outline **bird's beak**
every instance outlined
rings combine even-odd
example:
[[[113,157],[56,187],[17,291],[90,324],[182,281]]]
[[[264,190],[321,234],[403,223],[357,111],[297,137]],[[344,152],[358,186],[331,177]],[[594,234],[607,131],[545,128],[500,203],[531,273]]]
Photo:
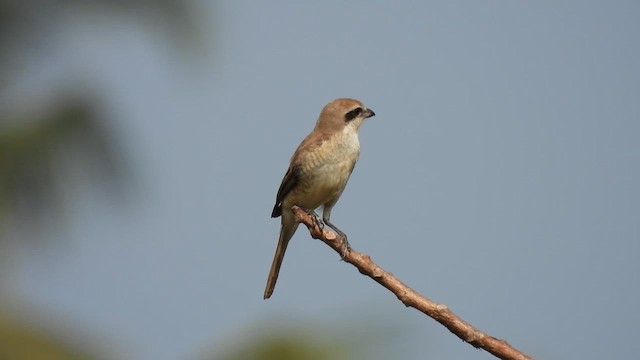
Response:
[[[375,116],[375,115],[374,111],[370,110],[371,109],[366,109],[363,114],[364,118],[369,118]]]

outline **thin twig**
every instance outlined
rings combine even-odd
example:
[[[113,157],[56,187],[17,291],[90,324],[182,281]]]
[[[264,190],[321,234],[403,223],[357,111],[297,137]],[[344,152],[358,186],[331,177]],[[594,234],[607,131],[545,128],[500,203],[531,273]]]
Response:
[[[372,261],[370,257],[352,249],[349,251],[340,237],[331,231],[321,228],[313,215],[294,205],[293,210],[296,216],[296,220],[307,226],[313,238],[321,240],[343,256],[344,261],[353,265],[363,274],[371,278],[392,292],[405,306],[414,308],[429,316],[443,325],[462,340],[477,348],[481,348],[501,359],[512,359],[523,360],[532,358],[516,349],[504,340],[493,337],[479,330],[463,320],[449,309],[446,305],[433,302],[403,283],[390,273],[385,271]]]

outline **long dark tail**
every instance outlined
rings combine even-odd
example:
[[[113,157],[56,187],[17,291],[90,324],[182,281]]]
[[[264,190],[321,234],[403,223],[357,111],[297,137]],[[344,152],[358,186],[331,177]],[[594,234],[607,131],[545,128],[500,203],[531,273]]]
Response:
[[[281,266],[289,241],[295,232],[299,224],[292,219],[289,221],[283,217],[283,222],[281,228],[279,239],[269,274],[264,294],[264,299],[270,298],[275,288]]]

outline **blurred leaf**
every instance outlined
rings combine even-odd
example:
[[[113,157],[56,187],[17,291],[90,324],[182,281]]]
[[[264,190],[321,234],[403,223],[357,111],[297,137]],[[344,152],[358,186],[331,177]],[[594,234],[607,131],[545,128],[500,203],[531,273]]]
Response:
[[[60,172],[65,170],[59,165],[64,157],[83,157],[85,167],[90,174],[100,169],[105,184],[117,182],[118,162],[115,155],[113,140],[102,127],[95,106],[102,99],[98,96],[94,99],[78,97],[55,102],[46,110],[47,114],[24,115],[19,119],[6,119],[5,110],[0,107],[0,238],[2,234],[2,223],[11,217],[11,221],[26,221],[29,225],[43,210],[60,208],[61,196]],[[0,53],[0,106],[7,84],[12,84],[19,80],[20,74],[31,70],[23,65],[37,52],[34,48],[51,46],[51,31],[59,30],[55,24],[66,21],[68,14],[75,16],[96,14],[117,19],[117,14],[129,16],[145,26],[155,26],[167,40],[178,39],[177,44],[193,43],[196,32],[193,2],[184,0],[63,0],[54,2],[37,0],[0,0],[0,47],[6,50]],[[49,101],[57,95],[52,94],[44,101]],[[29,104],[28,95],[25,103]],[[32,101],[38,103],[43,99]]]
[[[15,81],[17,75],[26,71],[25,66],[39,47],[45,48],[50,45],[52,34],[60,30],[60,25],[69,20],[67,16],[99,15],[115,19],[119,16],[128,16],[134,21],[161,34],[164,39],[175,48],[175,53],[187,55],[195,50],[199,50],[202,39],[194,1],[182,0],[66,0],[53,1],[33,0],[0,0],[0,46],[3,50],[0,54],[0,97],[4,88]]]
[[[59,177],[58,172],[64,168],[61,164],[64,157],[74,152],[81,152],[86,160],[84,165],[88,173],[99,172],[102,177],[114,179],[117,174],[115,152],[107,139],[110,138],[99,122],[92,102],[81,98],[71,98],[55,104],[52,110],[44,114],[11,121],[0,128],[0,223],[8,216],[30,221],[37,220],[37,216],[44,210],[59,207],[60,203],[62,185],[56,181]]]
[[[116,187],[122,174],[122,158],[118,152],[116,140],[104,125],[99,108],[104,105],[101,93],[60,98],[59,94],[73,84],[75,90],[103,89],[87,82],[82,76],[70,79],[74,74],[61,73],[43,77],[37,76],[56,69],[46,57],[52,49],[59,49],[66,22],[85,16],[89,21],[96,17],[117,23],[126,18],[146,28],[151,27],[163,40],[182,47],[194,45],[197,33],[193,2],[184,0],[62,0],[56,1],[34,0],[0,0],[0,119],[0,240],[3,240],[5,225],[18,223],[25,229],[30,229],[47,210],[59,216],[64,190],[68,193],[76,190],[68,182],[70,169],[82,175],[80,180]],[[30,325],[40,324],[41,316],[35,315],[26,319],[6,316],[6,305],[0,304],[0,360],[61,359],[88,359],[97,357],[79,349],[87,347],[86,339],[70,338],[71,346],[56,339],[61,333],[52,334]],[[12,253],[0,247],[2,259],[13,258]],[[36,83],[25,87],[19,86],[35,79]],[[35,93],[43,89],[44,96]],[[68,54],[75,59],[78,54]]]
[[[61,0],[53,2],[38,0],[0,0],[0,39],[6,40],[17,35],[37,34],[38,26],[46,22],[47,11],[53,7],[59,8],[66,7],[76,8],[81,7],[103,8],[112,11],[118,11],[143,18],[160,18],[164,24],[170,26],[175,32],[193,35],[193,5],[191,1],[183,0]]]
[[[327,360],[354,359],[348,350],[348,345],[343,342],[329,339],[319,334],[307,330],[295,329],[292,328],[286,331],[281,330],[276,333],[272,333],[266,334],[262,337],[254,338],[237,345],[226,354],[212,356],[211,359],[218,360],[297,360],[301,359],[310,360]]]
[[[92,359],[96,356],[91,356],[87,353],[55,339],[45,332],[24,325],[24,323],[6,316],[0,310],[0,359],[13,360],[53,360]]]
[[[297,359],[326,360],[381,358],[393,358],[398,350],[393,345],[416,334],[404,321],[398,321],[394,314],[381,312],[379,306],[369,304],[350,310],[346,316],[338,311],[331,316],[322,316],[318,318],[304,318],[288,312],[268,320],[250,324],[234,335],[229,340],[198,357],[198,359],[219,360],[284,360]],[[420,341],[428,342],[430,338],[420,335]]]

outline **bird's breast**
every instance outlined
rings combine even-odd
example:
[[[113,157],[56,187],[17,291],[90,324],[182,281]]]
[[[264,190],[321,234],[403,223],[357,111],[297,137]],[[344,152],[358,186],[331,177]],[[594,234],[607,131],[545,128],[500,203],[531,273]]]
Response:
[[[344,189],[359,155],[360,146],[356,131],[342,131],[325,140],[315,149],[309,152],[302,168],[300,181],[301,183],[291,200],[301,206],[314,209],[324,204],[336,201]]]

